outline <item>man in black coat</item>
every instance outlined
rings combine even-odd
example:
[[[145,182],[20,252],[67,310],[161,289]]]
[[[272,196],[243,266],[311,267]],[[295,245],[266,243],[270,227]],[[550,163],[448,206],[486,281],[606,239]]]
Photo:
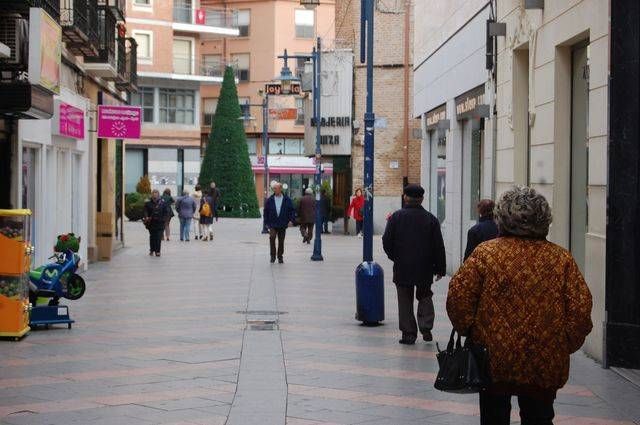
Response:
[[[388,258],[394,262],[393,279],[397,289],[399,314],[399,327],[402,333],[401,344],[415,344],[419,328],[425,341],[432,341],[432,331],[435,315],[431,287],[434,275],[438,281],[446,272],[446,256],[439,222],[437,218],[423,208],[424,190],[420,185],[406,185],[404,192],[404,207],[396,212],[389,218],[383,238],[383,246]],[[417,317],[417,326],[414,314],[414,290],[418,302]]]
[[[483,242],[496,238],[498,235],[498,229],[493,217],[493,211],[495,207],[495,203],[492,200],[484,199],[478,202],[477,208],[479,219],[476,225],[469,229],[467,237],[467,243],[464,256],[465,261],[472,253],[477,246]]]

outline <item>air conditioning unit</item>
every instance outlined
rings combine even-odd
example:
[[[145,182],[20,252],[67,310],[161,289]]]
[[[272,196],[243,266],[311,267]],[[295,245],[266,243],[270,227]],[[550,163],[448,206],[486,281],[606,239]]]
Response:
[[[0,59],[0,68],[7,70],[27,70],[28,64],[28,21],[19,15],[0,15],[0,42],[8,46],[10,50],[10,54],[8,58]]]

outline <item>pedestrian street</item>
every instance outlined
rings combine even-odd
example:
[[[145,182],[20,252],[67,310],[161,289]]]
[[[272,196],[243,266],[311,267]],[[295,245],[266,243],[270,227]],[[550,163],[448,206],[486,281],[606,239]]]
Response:
[[[310,262],[313,245],[303,244],[297,227],[287,231],[284,264],[270,264],[268,236],[261,234],[260,220],[221,219],[214,226],[214,241],[162,242],[162,257],[148,256],[148,234],[141,223],[125,223],[126,247],[118,251],[110,262],[94,263],[83,275],[88,285],[84,298],[68,302],[75,323],[70,330],[65,326],[33,331],[19,342],[0,342],[0,424],[44,425],[107,424],[130,425],[156,424],[225,425],[348,425],[479,424],[477,395],[458,395],[436,391],[432,386],[438,369],[435,357],[436,345],[420,340],[412,346],[399,345],[396,293],[391,281],[392,266],[382,252],[380,237],[375,235],[374,256],[385,270],[385,321],[380,327],[363,327],[354,319],[355,305],[354,271],[362,256],[362,239],[340,235],[323,235],[323,262]],[[631,425],[640,423],[640,388],[579,352],[573,355],[569,383],[557,394],[555,423],[563,425]],[[433,285],[436,316],[433,335],[442,347],[447,342],[451,328],[444,309],[448,277]],[[519,423],[515,399],[512,423]],[[173,235],[177,235],[177,220],[173,220]]]

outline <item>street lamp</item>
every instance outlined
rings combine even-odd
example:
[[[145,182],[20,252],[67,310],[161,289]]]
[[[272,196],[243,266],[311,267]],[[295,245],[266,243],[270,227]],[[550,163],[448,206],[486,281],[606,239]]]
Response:
[[[288,58],[302,59],[311,62],[313,73],[313,102],[314,118],[316,129],[315,170],[314,184],[316,191],[315,232],[313,255],[311,257],[311,261],[323,261],[321,233],[322,229],[322,217],[320,207],[322,174],[321,137],[321,98],[320,94],[321,86],[321,39],[317,37],[317,45],[313,50],[311,55],[288,55],[286,48],[283,56],[277,57],[285,60],[279,79],[282,87],[282,93],[287,94],[291,92],[291,83],[300,81],[293,76],[288,66]],[[308,70],[307,65],[305,62],[305,70]]]
[[[249,107],[253,106],[262,108],[263,117],[262,141],[264,169],[263,180],[264,178],[264,195],[263,210],[266,204],[269,194],[269,179],[268,156],[269,135],[268,134],[268,120],[269,116],[268,109],[268,93],[264,92],[262,104],[256,104],[244,103],[245,108],[243,115],[238,118],[244,121],[255,120],[255,118],[249,115]],[[263,220],[262,234],[267,234],[268,230]]]
[[[356,268],[356,290],[357,308],[356,319],[361,321],[365,324],[377,324],[384,319],[384,273],[382,267],[377,263],[373,261],[373,235],[374,155],[375,116],[373,109],[374,20],[374,0],[362,0],[361,15],[361,30],[360,59],[361,63],[366,63],[366,110],[364,116],[364,191],[365,197],[363,239],[363,262]]]
[[[281,92],[283,95],[287,95],[291,94],[291,88],[293,82],[299,82],[299,78],[295,77],[288,66],[288,58],[296,58],[296,56],[289,56],[285,48],[284,55],[278,58],[284,58],[284,66],[282,67],[280,75],[275,78],[280,82]]]

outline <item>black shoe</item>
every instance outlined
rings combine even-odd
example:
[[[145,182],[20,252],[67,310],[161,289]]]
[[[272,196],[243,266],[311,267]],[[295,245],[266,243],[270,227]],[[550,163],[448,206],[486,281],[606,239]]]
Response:
[[[271,257],[270,262],[270,263],[274,264],[272,263],[275,263],[276,259],[275,257]]]
[[[283,258],[284,257],[279,257],[278,259],[278,263],[281,264],[283,264],[284,263]]]
[[[423,333],[423,339],[425,342],[429,342],[433,341],[433,337],[431,332],[432,331],[428,330]]]
[[[414,345],[415,343],[415,339],[411,339],[406,337],[404,337],[398,341],[400,342],[398,343],[405,345]]]

